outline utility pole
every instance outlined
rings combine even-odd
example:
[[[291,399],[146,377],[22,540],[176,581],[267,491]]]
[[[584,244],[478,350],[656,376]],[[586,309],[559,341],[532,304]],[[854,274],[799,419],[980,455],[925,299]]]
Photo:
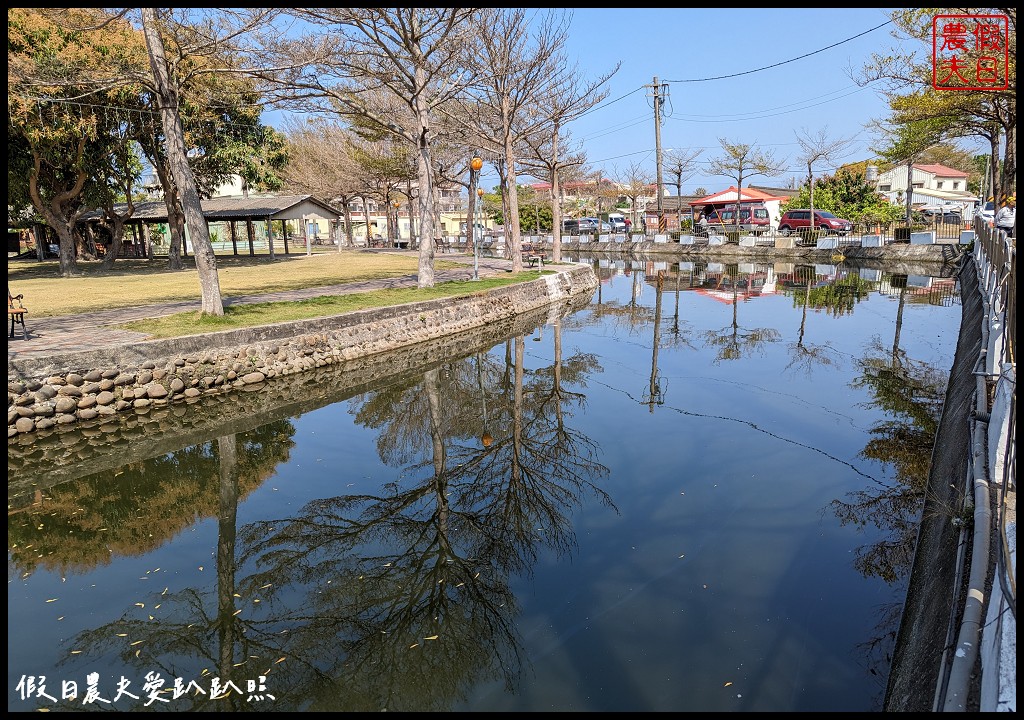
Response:
[[[663,191],[662,150],[660,129],[661,119],[661,105],[664,100],[663,92],[667,95],[667,84],[659,84],[657,76],[654,76],[652,84],[653,101],[655,126],[656,154],[656,180],[658,228],[657,232],[664,233],[667,229],[667,223],[664,215],[663,200]]]

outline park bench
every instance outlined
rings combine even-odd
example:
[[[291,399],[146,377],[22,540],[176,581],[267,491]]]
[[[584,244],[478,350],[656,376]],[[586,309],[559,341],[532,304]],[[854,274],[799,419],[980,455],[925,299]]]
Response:
[[[15,337],[15,329],[17,325],[21,325],[23,339],[27,340],[27,329],[25,323],[24,317],[27,311],[23,304],[23,295],[19,294],[14,297],[9,290],[8,295],[9,303],[8,308],[8,312],[11,323],[10,338]]]
[[[521,253],[522,262],[532,268],[539,265],[542,269],[545,258],[545,252],[542,250],[531,247],[532,246],[523,245]]]

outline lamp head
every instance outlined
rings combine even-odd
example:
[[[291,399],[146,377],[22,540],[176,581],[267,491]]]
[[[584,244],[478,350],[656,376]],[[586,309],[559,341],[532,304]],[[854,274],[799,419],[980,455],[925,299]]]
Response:
[[[480,171],[482,167],[483,161],[478,155],[474,155],[474,156],[471,160],[470,166],[473,171]]]
[[[482,198],[484,194],[484,190],[482,188],[478,188],[477,191],[478,197]]]

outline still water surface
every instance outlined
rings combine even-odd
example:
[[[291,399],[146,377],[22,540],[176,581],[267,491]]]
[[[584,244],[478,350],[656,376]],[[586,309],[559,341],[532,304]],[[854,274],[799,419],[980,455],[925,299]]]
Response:
[[[507,327],[270,383],[266,391],[216,399],[111,426],[54,434],[32,452],[9,445],[8,709],[604,711],[880,711],[935,430],[958,332],[960,309],[954,279],[855,267],[641,262],[593,259],[602,284],[590,301],[519,319]]]

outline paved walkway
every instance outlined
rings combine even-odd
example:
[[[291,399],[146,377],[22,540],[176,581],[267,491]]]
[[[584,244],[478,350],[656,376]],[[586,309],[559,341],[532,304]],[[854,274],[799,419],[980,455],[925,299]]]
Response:
[[[79,315],[46,317],[33,319],[31,314],[27,315],[28,340],[22,340],[19,327],[15,338],[8,338],[8,359],[39,357],[55,354],[91,350],[145,340],[150,336],[143,333],[115,329],[111,326],[141,319],[159,317],[187,311],[198,311],[202,305],[199,299],[93,312],[86,317]],[[222,298],[225,306],[252,303],[297,300],[320,296],[351,294],[381,289],[417,286],[417,275],[411,274],[406,276],[268,293],[228,297]],[[435,281],[468,280],[473,278],[473,259],[471,255],[445,253],[436,258],[466,263],[464,268],[435,271]],[[512,261],[496,258],[479,258],[478,276],[485,277],[510,270]]]

